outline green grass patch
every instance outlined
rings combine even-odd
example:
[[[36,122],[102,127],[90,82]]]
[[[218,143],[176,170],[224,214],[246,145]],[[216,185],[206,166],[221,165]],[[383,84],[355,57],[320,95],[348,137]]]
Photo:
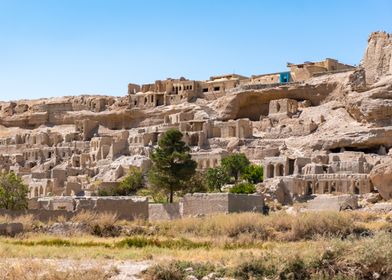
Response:
[[[155,238],[139,237],[137,236],[123,239],[114,243],[89,241],[85,242],[70,241],[70,240],[55,238],[56,239],[39,240],[35,241],[27,240],[23,240],[7,241],[5,242],[13,245],[36,246],[45,246],[68,247],[94,247],[117,248],[135,248],[154,247],[172,249],[180,249],[184,250],[197,249],[201,248],[208,249],[212,246],[211,242],[198,242],[192,241],[188,239],[183,238],[179,239],[174,239],[160,240]]]

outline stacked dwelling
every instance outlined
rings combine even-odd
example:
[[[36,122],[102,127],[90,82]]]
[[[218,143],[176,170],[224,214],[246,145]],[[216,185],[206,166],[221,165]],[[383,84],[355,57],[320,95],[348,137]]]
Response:
[[[279,201],[290,204],[294,199],[314,194],[339,193],[363,194],[377,190],[369,175],[375,166],[390,158],[389,150],[392,145],[392,132],[388,110],[381,112],[378,106],[372,106],[367,110],[358,110],[358,98],[367,98],[366,91],[371,89],[363,79],[362,71],[368,71],[365,64],[359,69],[331,59],[319,62],[306,62],[302,64],[288,64],[289,71],[246,77],[235,74],[215,76],[206,81],[189,80],[184,78],[160,80],[144,85],[129,84],[127,97],[85,96],[35,100],[22,100],[15,102],[0,102],[0,170],[15,171],[30,187],[29,197],[34,198],[55,195],[83,197],[93,195],[100,189],[110,188],[117,185],[133,165],[146,173],[151,165],[149,156],[158,143],[161,135],[169,129],[175,128],[182,132],[184,141],[191,147],[192,155],[201,171],[220,165],[221,160],[232,153],[244,153],[254,163],[264,165],[264,187],[275,190]],[[363,93],[359,96],[356,91],[359,85]],[[380,88],[380,93],[390,89]]]

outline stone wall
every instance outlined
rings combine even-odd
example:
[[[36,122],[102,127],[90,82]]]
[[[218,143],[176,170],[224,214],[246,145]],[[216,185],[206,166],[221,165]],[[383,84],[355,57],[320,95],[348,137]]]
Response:
[[[97,198],[93,197],[89,199],[80,199],[76,204],[76,211],[86,210],[95,211],[99,213],[109,212],[117,214],[119,219],[129,220],[140,219],[148,219],[148,198],[144,197],[101,197]]]
[[[165,220],[169,220],[178,219],[182,217],[182,203],[174,203],[170,204],[149,204],[149,221]]]
[[[183,217],[189,216],[206,215],[217,213],[230,213],[237,212],[254,211],[261,212],[264,205],[264,200],[262,195],[251,195],[241,194],[219,193],[196,193],[185,195],[183,199]]]
[[[59,211],[66,212],[68,217],[76,214],[82,211],[90,211],[100,213],[112,213],[117,214],[118,218],[126,220],[143,219],[148,219],[148,198],[144,197],[81,197],[77,198],[71,197],[51,197],[47,198],[42,198],[38,199],[38,203],[36,205],[37,209],[31,209],[27,211],[37,211],[33,214],[44,215],[48,212],[52,212],[55,213]]]
[[[31,215],[36,219],[42,222],[56,221],[59,217],[62,217],[68,220],[69,219],[76,214],[73,214],[75,213],[64,210],[51,210],[39,209],[17,210],[12,210],[0,209],[0,216],[4,216],[5,215],[9,216],[13,218],[24,215]]]

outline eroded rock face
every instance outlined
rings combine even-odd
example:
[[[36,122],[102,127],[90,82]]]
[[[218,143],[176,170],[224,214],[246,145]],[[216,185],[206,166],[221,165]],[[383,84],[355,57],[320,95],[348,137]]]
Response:
[[[390,162],[383,163],[378,165],[371,171],[370,176],[372,182],[375,187],[376,187],[383,199],[387,200],[392,199],[392,161],[388,161]]]
[[[350,78],[350,82],[352,91],[347,93],[346,102],[348,111],[359,121],[378,123],[382,125],[391,125],[392,109],[392,35],[384,32],[375,32],[370,35],[368,42],[368,46],[364,55],[361,69],[353,73]]]
[[[366,52],[364,56],[362,65],[366,70],[366,80],[367,84],[372,84],[378,81],[381,77],[392,73],[392,35],[385,32],[373,32],[370,36],[368,40],[368,46]]]
[[[267,194],[285,205],[305,195],[334,193],[366,194],[374,191],[368,175],[373,167],[377,166],[372,174],[372,181],[386,200],[390,197],[388,182],[390,167],[379,164],[392,157],[392,104],[391,35],[381,32],[371,34],[361,68],[348,67],[342,71],[335,69],[318,74],[304,80],[286,83],[253,82],[252,78],[223,76],[207,83],[182,79],[176,81],[168,79],[169,86],[163,92],[159,82],[147,86],[155,91],[137,92],[138,88],[132,86],[130,97],[82,96],[0,102],[0,170],[15,171],[29,184],[31,198],[49,195],[83,195],[96,192],[98,183],[103,190],[115,187],[127,173],[130,166],[135,166],[146,172],[149,167],[148,157],[163,133],[172,127],[180,130],[184,136],[183,140],[191,147],[192,156],[201,171],[218,166],[223,158],[231,153],[242,152],[254,163],[265,165]],[[196,85],[204,85],[213,82],[214,86],[196,88],[203,95],[192,95]],[[185,93],[190,94],[185,98],[180,97]]]

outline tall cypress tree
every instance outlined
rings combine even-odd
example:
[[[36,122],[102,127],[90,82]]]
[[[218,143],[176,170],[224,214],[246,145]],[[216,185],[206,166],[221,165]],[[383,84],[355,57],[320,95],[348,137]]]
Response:
[[[186,184],[195,173],[197,163],[191,158],[190,149],[182,140],[183,134],[176,129],[170,129],[162,135],[158,143],[158,147],[153,151],[150,157],[153,163],[153,165],[149,173],[149,182],[154,186],[158,188],[163,189],[169,194],[169,202],[172,203],[173,201],[174,192],[180,190],[185,189],[187,185]]]

